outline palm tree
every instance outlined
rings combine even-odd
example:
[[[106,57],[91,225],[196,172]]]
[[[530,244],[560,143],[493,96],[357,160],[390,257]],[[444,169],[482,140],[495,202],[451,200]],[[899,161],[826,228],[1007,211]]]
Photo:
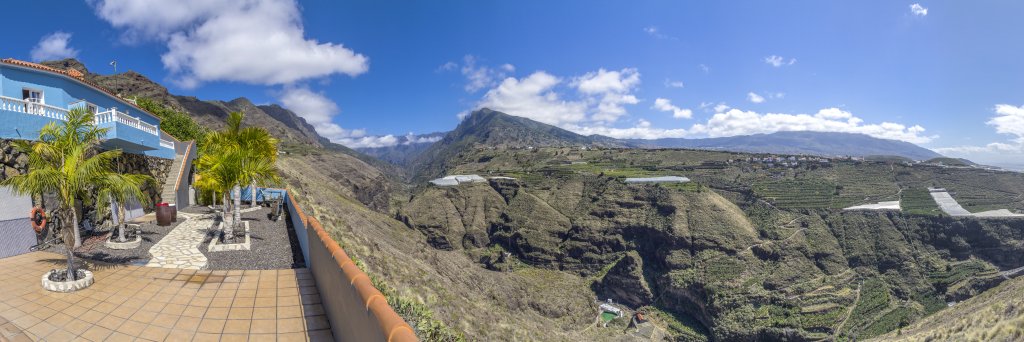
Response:
[[[111,166],[114,160],[121,155],[121,150],[99,151],[97,147],[108,130],[94,126],[94,116],[82,107],[69,111],[65,123],[49,122],[40,131],[39,138],[36,142],[20,141],[15,144],[17,149],[28,154],[29,173],[11,177],[0,183],[11,188],[15,193],[23,195],[35,195],[47,193],[57,194],[58,204],[54,212],[66,226],[60,228],[63,234],[68,266],[67,271],[68,279],[74,279],[73,256],[72,250],[81,245],[78,223],[78,213],[74,210],[79,198],[88,198],[89,192],[97,186],[115,180]]]
[[[125,204],[133,201],[137,201],[144,206],[150,203],[149,198],[142,190],[143,185],[155,182],[151,176],[138,174],[127,175],[116,173],[111,173],[97,185],[97,206],[98,214],[102,216],[106,214],[106,210],[112,206],[116,206],[117,210],[117,217],[119,222],[114,222],[118,227],[118,241],[123,243],[126,239],[125,232],[126,225],[125,214]]]
[[[253,188],[253,200],[255,204],[255,186],[278,182],[279,178],[275,166],[278,140],[272,137],[263,127],[241,127],[244,114],[240,112],[232,112],[227,119],[227,129],[209,133],[205,138],[202,155],[196,164],[206,189],[225,194],[224,211],[226,225],[225,236],[230,238],[236,225],[241,221],[241,185],[247,185]],[[232,219],[228,222],[227,217],[228,210],[226,198],[228,193],[232,194],[234,201],[232,208]]]

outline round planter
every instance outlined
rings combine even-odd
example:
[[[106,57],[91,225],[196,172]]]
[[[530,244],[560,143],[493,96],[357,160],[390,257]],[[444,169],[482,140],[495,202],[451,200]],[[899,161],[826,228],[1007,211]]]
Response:
[[[52,271],[48,271],[42,275],[41,280],[43,288],[49,291],[56,292],[72,292],[86,288],[94,283],[94,277],[92,272],[87,270],[80,270],[85,273],[85,277],[81,279],[72,281],[52,281],[48,279]]]
[[[111,249],[122,250],[133,249],[138,247],[141,245],[142,239],[140,235],[136,235],[135,239],[124,241],[126,242],[120,242],[116,241],[116,237],[111,237],[115,240],[106,240],[104,246]]]

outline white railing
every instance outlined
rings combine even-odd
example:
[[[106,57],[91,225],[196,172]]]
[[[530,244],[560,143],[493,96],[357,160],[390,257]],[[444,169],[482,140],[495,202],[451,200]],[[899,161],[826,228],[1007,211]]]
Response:
[[[159,135],[157,126],[145,122],[135,117],[130,116],[126,113],[117,111],[116,108],[112,108],[112,109],[102,112],[96,114],[96,124],[100,124],[110,122],[115,122],[123,124],[143,131],[155,135]]]
[[[175,145],[173,141],[166,140],[161,138],[160,141],[160,146],[163,147],[173,149],[175,148]]]
[[[48,105],[26,100],[22,100],[8,97],[0,96],[0,110],[3,110],[40,116],[60,120],[66,120],[67,118],[68,110]]]

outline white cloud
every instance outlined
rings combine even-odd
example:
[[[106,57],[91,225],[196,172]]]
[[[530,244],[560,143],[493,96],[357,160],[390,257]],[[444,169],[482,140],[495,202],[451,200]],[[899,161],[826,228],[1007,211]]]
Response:
[[[919,125],[907,126],[902,124],[887,122],[876,124],[863,124],[863,120],[846,111],[836,108],[825,108],[814,114],[796,114],[768,113],[762,114],[751,111],[732,109],[714,114],[705,124],[696,124],[687,131],[693,135],[704,135],[710,137],[722,137],[763,133],[772,133],[782,131],[810,131],[860,133],[879,138],[899,140],[915,143],[927,143],[936,137],[923,135],[925,129]]]
[[[440,67],[436,71],[451,71],[458,68],[467,81],[463,89],[469,93],[474,93],[480,90],[494,86],[497,80],[503,79],[515,71],[515,67],[511,64],[506,63],[496,68],[492,68],[484,65],[479,65],[479,58],[473,55],[464,55],[462,64],[449,61]]]
[[[923,7],[923,6],[918,3],[915,3],[909,6],[912,14],[918,16],[927,16],[928,12],[928,8]]]
[[[58,31],[41,38],[37,45],[32,48],[30,53],[32,61],[41,61],[76,57],[79,51],[70,47],[69,44],[72,35],[69,33]]]
[[[671,138],[679,138],[687,136],[687,130],[682,128],[672,129],[666,129],[651,127],[650,123],[644,120],[639,120],[637,124],[633,127],[619,128],[603,126],[579,126],[573,125],[562,127],[566,129],[582,135],[592,135],[596,134],[621,139],[648,139]]]
[[[972,158],[976,157],[991,160],[1013,160],[1019,164],[1024,155],[1024,106],[1015,106],[1007,104],[997,104],[993,110],[997,114],[985,123],[994,127],[996,132],[1000,134],[1007,134],[1013,137],[1007,142],[995,142],[980,146],[964,146],[937,148],[936,151],[954,156]]]
[[[706,74],[710,73],[711,70],[710,67],[704,64],[700,64],[699,66],[704,73]]]
[[[671,102],[669,99],[661,98],[657,98],[654,103],[653,108],[661,111],[668,112],[672,112],[674,118],[684,118],[688,119],[692,117],[692,111],[689,109],[684,109],[671,104]]]
[[[760,113],[735,109],[723,103],[702,102],[701,108],[708,109],[713,106],[715,114],[705,122],[686,127],[655,127],[643,118],[635,118],[632,125],[623,125],[620,119],[627,114],[625,104],[640,103],[632,93],[640,82],[640,73],[635,69],[628,68],[617,71],[599,70],[576,77],[566,86],[562,78],[539,70],[524,78],[508,77],[495,87],[488,90],[474,108],[486,108],[560,127],[584,135],[598,134],[618,138],[634,138],[649,139],[675,137],[717,137],[788,131],[813,131],[859,133],[875,137],[919,143],[926,143],[937,137],[924,135],[925,129],[918,125],[909,126],[890,122],[868,124],[851,113],[837,108],[825,108],[813,114]],[[678,118],[691,118],[692,111],[673,105],[669,99],[656,98],[651,107],[657,110],[671,113]],[[619,107],[613,118],[606,117],[610,106]],[[470,111],[463,111],[458,116],[463,119]],[[769,93],[777,97],[785,95],[780,93]]]
[[[667,79],[664,82],[664,86],[667,88],[682,88],[684,87],[684,83],[682,81],[678,81]]]
[[[411,132],[406,135],[404,140],[403,145],[417,144],[428,143],[433,143],[441,140],[444,137],[440,135],[432,136],[417,136]]]
[[[339,114],[340,110],[337,104],[322,94],[313,91],[305,87],[286,87],[277,97],[284,107],[291,110],[304,119],[315,128],[318,134],[333,142],[347,146],[351,148],[392,146],[399,143],[399,138],[392,135],[378,136],[367,136],[364,129],[346,129],[333,122],[333,118]]]
[[[522,79],[511,77],[504,79],[498,86],[487,91],[477,107],[485,107],[510,114],[524,117],[541,122],[554,125],[558,125],[583,121],[586,117],[587,106],[584,102],[563,100],[554,90],[555,86],[561,83],[562,79],[542,71],[538,71]]]
[[[787,61],[784,57],[776,55],[770,55],[772,56],[765,57],[764,60],[765,63],[777,68],[779,67],[792,65],[796,63],[796,58],[791,58]]]
[[[458,69],[458,64],[454,62],[450,61],[440,66],[435,70],[438,72],[451,71],[456,69],[457,67]]]
[[[651,26],[643,27],[643,31],[649,35],[656,38],[661,39],[674,40],[678,40],[678,38],[666,34],[660,31],[659,27]]]
[[[154,40],[166,44],[168,51],[161,56],[164,67],[170,71],[174,81],[184,87],[194,87],[208,81],[231,81],[267,85],[291,84],[298,81],[340,74],[356,76],[368,71],[369,59],[340,44],[319,41],[306,38],[298,5],[294,0],[190,0],[169,2],[152,0],[100,0],[91,2],[97,15],[122,31],[123,40],[130,43],[145,40]]]
[[[639,99],[631,94],[640,83],[640,75],[636,68],[626,68],[619,71],[608,71],[602,68],[595,72],[590,72],[575,79],[571,84],[581,93],[588,96],[585,100],[589,103],[597,102],[596,112],[592,116],[592,120],[610,123],[614,122],[627,113],[623,105],[631,105],[639,103]]]
[[[748,92],[747,97],[748,100],[753,103],[761,103],[765,102],[765,98],[753,92]]]

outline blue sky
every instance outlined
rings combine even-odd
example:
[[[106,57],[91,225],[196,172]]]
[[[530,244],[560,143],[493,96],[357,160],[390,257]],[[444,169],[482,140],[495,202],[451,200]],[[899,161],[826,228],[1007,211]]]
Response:
[[[447,1],[437,2],[369,1],[214,0],[164,1],[95,0],[86,2],[38,1],[23,4],[19,15],[4,18],[19,31],[5,39],[5,56],[31,60],[74,55],[96,72],[111,73],[110,60],[118,60],[119,71],[136,70],[167,86],[172,93],[226,100],[244,96],[258,103],[280,103],[304,116],[326,137],[355,147],[396,144],[398,135],[449,130],[459,123],[458,116],[483,105],[579,132],[634,138],[726,136],[788,130],[848,131],[914,142],[947,154],[1006,166],[1024,161],[1024,49],[1019,14],[1024,12],[1024,1],[735,1],[731,2],[609,1]]]

